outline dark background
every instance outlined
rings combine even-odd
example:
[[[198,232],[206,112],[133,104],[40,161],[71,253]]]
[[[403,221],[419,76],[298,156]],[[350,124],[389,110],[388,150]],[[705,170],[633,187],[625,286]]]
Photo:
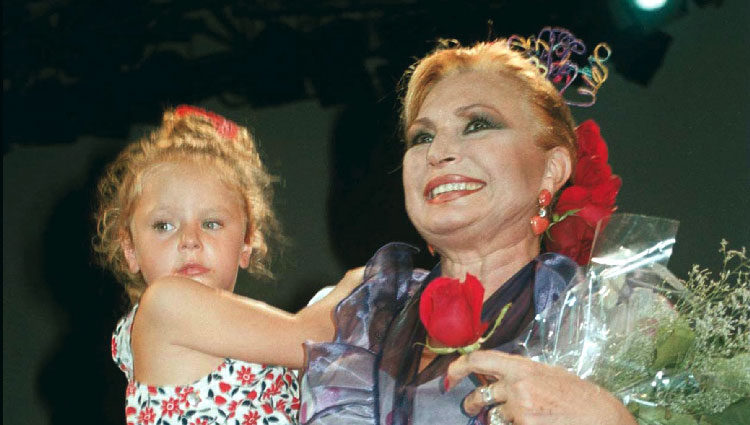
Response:
[[[321,286],[335,282],[346,268],[363,264],[377,247],[393,239],[423,245],[406,219],[401,195],[395,86],[404,68],[432,48],[436,37],[452,37],[466,43],[512,33],[531,35],[545,25],[567,26],[588,43],[607,41],[613,46],[612,72],[594,108],[573,110],[578,120],[596,118],[610,147],[610,161],[624,182],[618,201],[621,211],[680,219],[681,226],[670,268],[683,278],[694,262],[717,268],[719,240],[726,237],[734,247],[750,244],[749,208],[750,166],[748,1],[671,0],[665,10],[648,15],[635,13],[626,0],[566,1],[330,1],[131,1],[127,2],[73,1],[3,2],[3,422],[7,424],[122,424],[125,380],[109,358],[109,335],[123,308],[120,289],[110,276],[93,265],[90,254],[92,190],[103,168],[123,146],[159,122],[162,109],[181,103],[201,104],[254,129],[267,165],[279,178],[275,204],[289,241],[276,265],[277,282],[256,282],[242,275],[237,290],[290,310],[298,309]]]

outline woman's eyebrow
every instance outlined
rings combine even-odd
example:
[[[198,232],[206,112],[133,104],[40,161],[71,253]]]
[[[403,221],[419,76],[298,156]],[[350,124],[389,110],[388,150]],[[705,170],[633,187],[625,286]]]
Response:
[[[460,107],[455,110],[454,115],[461,116],[465,115],[473,109],[488,109],[502,117],[503,115],[497,109],[490,105],[482,103],[476,103]]]
[[[415,119],[410,125],[407,130],[407,133],[411,131],[416,126],[421,126],[430,128],[434,126],[433,121],[426,117],[422,117],[422,118]]]

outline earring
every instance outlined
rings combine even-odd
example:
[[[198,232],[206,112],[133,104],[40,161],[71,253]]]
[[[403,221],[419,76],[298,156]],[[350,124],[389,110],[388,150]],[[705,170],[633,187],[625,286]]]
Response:
[[[543,189],[540,193],[538,199],[539,210],[538,214],[532,217],[530,221],[533,233],[538,236],[542,234],[549,226],[550,222],[547,216],[547,212],[546,208],[550,203],[552,198],[551,194],[547,189]]]
[[[433,257],[435,256],[435,252],[434,248],[431,244],[427,244],[427,249],[431,256]]]

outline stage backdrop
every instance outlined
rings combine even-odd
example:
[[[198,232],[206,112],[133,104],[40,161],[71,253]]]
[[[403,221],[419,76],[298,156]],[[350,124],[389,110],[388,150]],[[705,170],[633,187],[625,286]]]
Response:
[[[124,376],[110,361],[110,333],[123,308],[120,289],[110,276],[93,265],[90,250],[93,189],[104,165],[128,142],[147,132],[161,118],[157,112],[133,123],[129,137],[104,138],[80,135],[71,143],[8,146],[3,158],[3,416],[4,424],[123,424]],[[748,220],[750,185],[750,125],[748,69],[748,2],[739,0],[690,12],[662,29],[674,38],[662,64],[647,86],[635,84],[613,71],[594,108],[574,111],[577,119],[596,118],[610,147],[610,162],[624,182],[618,203],[621,211],[675,218],[682,222],[670,267],[683,278],[694,262],[717,266],[719,240],[729,238],[732,248],[750,244]],[[425,248],[407,221],[400,191],[400,148],[396,127],[393,80],[380,96],[324,106],[314,99],[256,108],[233,108],[215,96],[193,101],[254,129],[266,164],[277,177],[275,205],[288,240],[275,267],[276,281],[254,281],[241,275],[238,291],[292,311],[298,309],[322,286],[335,283],[347,268],[363,264],[377,247],[391,240],[404,240]],[[163,98],[161,106],[173,105],[185,99]],[[422,254],[418,262],[428,268],[433,260]],[[45,126],[45,117],[38,115],[36,125]]]

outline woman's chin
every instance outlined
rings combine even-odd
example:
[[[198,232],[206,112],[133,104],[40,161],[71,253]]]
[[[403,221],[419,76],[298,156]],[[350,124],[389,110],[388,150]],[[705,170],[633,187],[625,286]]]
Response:
[[[418,228],[420,234],[429,242],[432,240],[442,245],[457,243],[461,245],[468,240],[472,240],[476,241],[477,232],[473,228],[476,220],[470,219],[466,217],[439,217],[426,223],[422,228]]]

